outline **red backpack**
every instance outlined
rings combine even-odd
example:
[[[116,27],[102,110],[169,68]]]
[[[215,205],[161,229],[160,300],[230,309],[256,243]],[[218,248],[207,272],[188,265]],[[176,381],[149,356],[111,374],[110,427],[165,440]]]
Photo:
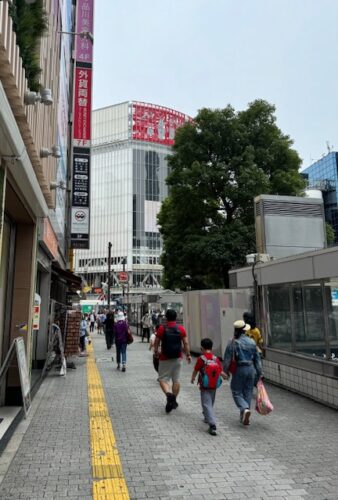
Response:
[[[206,356],[202,355],[201,358],[204,364],[203,368],[201,370],[201,375],[200,384],[203,389],[211,389],[215,390],[215,389],[219,388],[222,383],[222,379],[220,375],[222,371],[222,368],[219,363],[217,357],[213,355],[212,359],[207,359]]]

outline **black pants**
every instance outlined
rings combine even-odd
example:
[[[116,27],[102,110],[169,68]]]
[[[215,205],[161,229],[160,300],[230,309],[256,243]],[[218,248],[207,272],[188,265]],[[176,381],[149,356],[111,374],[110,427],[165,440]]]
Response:
[[[143,328],[142,333],[142,343],[145,336],[147,337],[147,341],[149,342],[150,338],[150,328],[149,327]]]
[[[108,330],[106,328],[105,335],[106,343],[108,351],[111,348],[114,343],[114,332],[110,330],[106,331]]]
[[[80,336],[80,346],[82,353],[85,349],[85,339],[86,335],[82,335],[84,336]]]
[[[153,365],[156,372],[158,372],[159,366],[159,358],[154,355],[153,356]]]
[[[95,322],[90,322],[90,332],[94,332],[94,330]]]

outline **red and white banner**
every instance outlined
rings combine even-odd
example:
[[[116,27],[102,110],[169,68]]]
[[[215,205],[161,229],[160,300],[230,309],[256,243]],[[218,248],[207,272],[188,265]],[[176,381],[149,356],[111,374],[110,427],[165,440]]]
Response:
[[[74,101],[74,111],[73,134],[73,145],[79,147],[90,147],[91,135],[91,115],[92,107],[91,103],[92,97],[92,69],[88,68],[76,67],[75,72]]]
[[[191,120],[191,118],[184,114],[171,109],[159,106],[142,103],[133,103],[133,120],[132,139],[149,142],[154,142],[165,145],[172,146],[175,138],[176,130],[187,122]]]
[[[93,26],[94,0],[77,0],[76,9],[76,23],[75,30],[77,34],[76,40],[74,82],[73,127],[72,140],[73,144],[72,175],[71,240],[71,248],[89,249],[90,221],[90,163],[92,95]]]

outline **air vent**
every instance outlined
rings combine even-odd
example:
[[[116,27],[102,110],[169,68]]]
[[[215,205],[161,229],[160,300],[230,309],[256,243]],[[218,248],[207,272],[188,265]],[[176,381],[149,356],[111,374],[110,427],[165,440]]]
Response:
[[[263,202],[264,211],[264,215],[284,216],[303,217],[322,217],[322,204],[298,203],[281,203],[265,200]],[[258,213],[256,207],[256,213]]]

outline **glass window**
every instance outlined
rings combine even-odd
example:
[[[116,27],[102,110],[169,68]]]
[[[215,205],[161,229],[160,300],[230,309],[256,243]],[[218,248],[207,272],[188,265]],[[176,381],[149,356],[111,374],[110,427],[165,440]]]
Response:
[[[338,362],[338,278],[333,278],[328,282],[324,284],[324,287],[328,314],[329,330],[330,354],[331,360]]]
[[[289,287],[280,285],[281,286],[269,286],[268,289],[269,314],[270,322],[270,334],[269,345],[272,347],[290,350],[291,348],[291,315],[290,310]]]
[[[305,354],[312,356],[325,357],[326,355],[325,335],[324,314],[321,283],[315,284],[303,284],[303,286],[294,288],[293,298],[295,327],[296,351]],[[303,312],[303,318],[301,318],[301,309]]]

